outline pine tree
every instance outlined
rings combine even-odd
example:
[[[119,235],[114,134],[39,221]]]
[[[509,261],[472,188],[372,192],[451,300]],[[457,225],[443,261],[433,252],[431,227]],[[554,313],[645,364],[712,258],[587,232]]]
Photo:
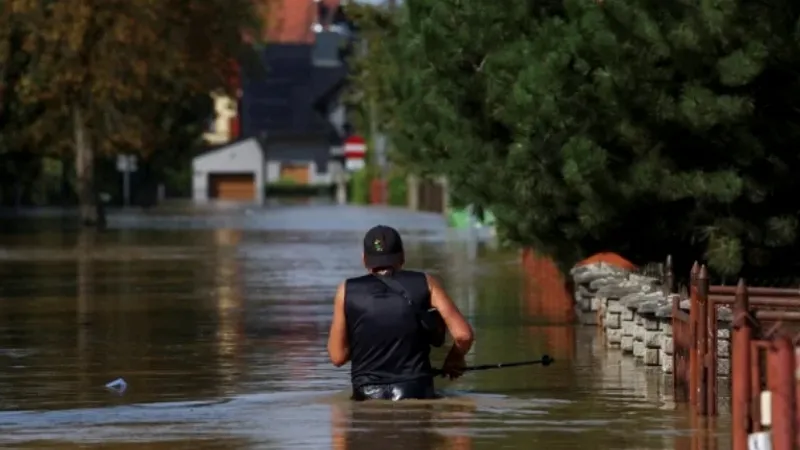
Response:
[[[577,160],[590,158],[588,150],[607,159],[605,172],[613,175],[616,215],[626,225],[605,221],[605,233],[624,246],[625,234],[638,235],[631,250],[651,257],[645,249],[649,247],[663,251],[671,248],[703,255],[720,274],[753,273],[760,267],[780,268],[796,247],[797,217],[800,205],[794,194],[800,187],[791,172],[800,162],[790,144],[798,138],[797,113],[800,55],[796,33],[800,8],[789,2],[767,5],[746,1],[703,2],[699,4],[613,0],[598,6],[569,2],[569,16],[583,40],[582,48],[573,54],[573,67],[587,67],[587,103],[601,118],[602,127],[578,135],[588,146],[574,154]],[[604,183],[599,182],[590,191],[604,192]]]

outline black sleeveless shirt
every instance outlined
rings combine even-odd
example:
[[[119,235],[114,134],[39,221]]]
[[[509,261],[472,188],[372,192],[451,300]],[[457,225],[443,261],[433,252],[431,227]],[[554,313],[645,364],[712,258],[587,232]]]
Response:
[[[390,275],[367,275],[345,280],[345,312],[351,363],[351,379],[354,388],[371,384],[389,384],[413,380],[430,376],[431,371],[429,342],[418,321],[416,309],[430,309],[430,294],[425,273],[402,270]],[[411,306],[401,293],[395,292],[376,277],[390,276],[404,287],[411,300]]]

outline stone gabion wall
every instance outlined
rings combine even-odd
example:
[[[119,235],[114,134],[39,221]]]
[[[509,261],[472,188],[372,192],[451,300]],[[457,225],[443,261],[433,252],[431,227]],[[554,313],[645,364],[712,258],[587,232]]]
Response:
[[[606,346],[619,349],[624,354],[631,356],[644,365],[660,367],[664,373],[672,373],[673,336],[672,331],[672,301],[675,294],[664,295],[660,279],[640,275],[603,263],[574,267],[570,273],[575,286],[575,301],[576,315],[583,324],[600,326],[604,333]],[[729,308],[720,308],[718,312],[719,328],[717,339],[718,375],[727,376],[730,371],[730,328],[732,314]],[[682,299],[680,308],[688,312],[690,301]]]

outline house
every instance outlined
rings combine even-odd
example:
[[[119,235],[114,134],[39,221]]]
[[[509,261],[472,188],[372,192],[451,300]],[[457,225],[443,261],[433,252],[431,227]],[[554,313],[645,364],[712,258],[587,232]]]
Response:
[[[345,16],[338,0],[267,0],[268,20],[264,38],[269,44],[257,50],[266,72],[255,76],[244,70],[239,76],[240,98],[235,100],[221,95],[215,97],[216,119],[206,135],[211,154],[234,152],[244,141],[262,149],[264,162],[264,177],[257,188],[261,192],[265,184],[289,181],[302,184],[332,184],[335,178],[344,171],[343,143],[350,130],[341,97],[347,78],[346,56],[352,47],[352,25]],[[203,173],[230,173],[231,169],[225,165],[230,158],[208,158],[203,154],[198,156]],[[226,194],[226,188],[202,195],[195,190],[196,200],[208,200]],[[208,167],[209,160],[223,165],[216,168]]]

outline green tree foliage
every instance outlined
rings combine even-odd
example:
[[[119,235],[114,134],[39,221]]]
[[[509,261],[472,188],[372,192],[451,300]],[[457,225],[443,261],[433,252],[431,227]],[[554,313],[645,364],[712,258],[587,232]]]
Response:
[[[13,141],[13,147],[68,148],[74,159],[81,216],[85,222],[96,222],[94,167],[98,158],[124,152],[149,157],[154,151],[167,151],[177,143],[184,145],[199,138],[202,127],[208,121],[207,108],[194,109],[195,99],[229,87],[232,63],[242,52],[244,32],[255,26],[254,4],[248,0],[63,0],[8,0],[3,2],[0,20],[5,46],[0,53],[0,65],[7,73],[3,83],[4,100],[15,106],[4,111],[9,121],[2,134]]]
[[[23,78],[23,74],[30,66],[31,58],[23,49],[26,35],[23,30],[23,24],[6,16],[6,20],[0,23],[0,65],[0,157],[3,162],[0,166],[0,201],[13,204],[21,201],[25,194],[25,186],[19,182],[25,178],[34,178],[41,169],[41,161],[31,149],[32,145],[23,132],[30,123],[34,123],[46,112],[42,105],[25,103],[15,93]]]
[[[384,117],[403,162],[419,171],[438,171],[448,176],[457,196],[494,211],[504,236],[516,244],[529,245],[567,265],[590,253],[610,249],[640,260],[659,260],[671,252],[684,262],[703,255],[721,275],[783,265],[786,258],[795,255],[800,200],[799,153],[794,148],[800,137],[800,71],[800,4],[784,1],[770,4],[737,0],[691,2],[638,0],[522,2],[439,0],[407,0],[373,55],[363,60],[362,83],[378,87]]]
[[[399,60],[394,58],[392,46],[398,30],[397,15],[384,6],[377,6],[350,1],[346,6],[346,15],[356,23],[361,40],[355,47],[349,62],[352,83],[349,84],[346,99],[352,120],[358,130],[367,130],[371,128],[369,107],[375,107],[379,123],[374,124],[381,128],[385,128],[386,122],[391,120],[391,115],[385,115],[380,113],[390,111],[389,104],[394,98],[386,95],[387,83],[399,77],[397,64]]]

